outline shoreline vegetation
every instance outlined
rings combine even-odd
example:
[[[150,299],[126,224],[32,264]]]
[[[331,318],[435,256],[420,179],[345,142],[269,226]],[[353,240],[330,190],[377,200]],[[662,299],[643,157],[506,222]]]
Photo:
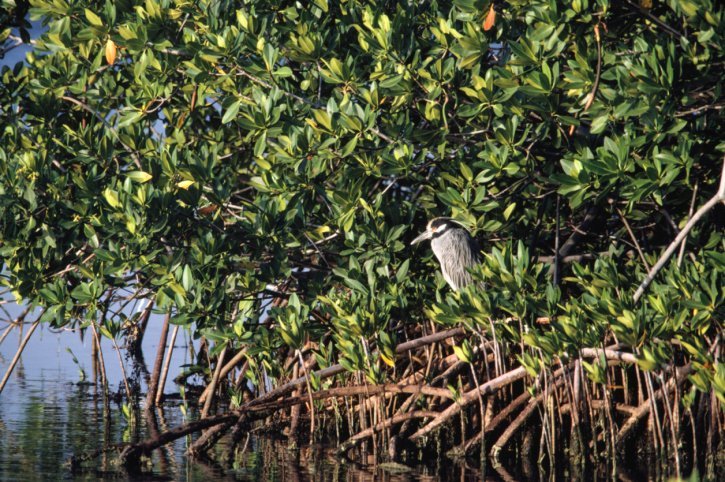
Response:
[[[37,326],[78,330],[92,338],[93,380],[103,388],[105,402],[118,400],[129,428],[145,422],[149,437],[74,455],[70,470],[85,471],[111,452],[127,473],[150,472],[154,450],[191,434],[188,457],[209,458],[219,442],[245,448],[252,434],[271,433],[291,447],[334,446],[338,457],[373,466],[445,457],[481,470],[514,459],[527,473],[582,470],[603,464],[611,477],[625,461],[651,468],[655,478],[722,480],[725,475],[725,374],[723,328],[725,289],[725,120],[722,71],[725,60],[725,7],[711,0],[653,1],[576,0],[571,2],[460,0],[445,2],[375,1],[92,1],[36,0],[9,2],[0,9],[0,59],[19,46],[33,46],[23,62],[0,67],[0,249],[2,301],[26,307],[0,334],[0,344],[17,326],[31,325],[0,384],[0,395]],[[475,283],[455,292],[447,286],[430,251],[408,246],[425,222],[440,215],[456,219],[482,246],[482,262],[470,271]],[[176,380],[186,424],[160,430],[154,408],[163,404],[174,341],[181,330],[194,340],[193,361]],[[147,371],[140,345],[149,323],[163,323],[156,355]],[[113,395],[104,370],[113,362],[123,374],[118,394]],[[101,349],[101,339],[109,339],[115,353]],[[129,358],[144,369],[125,371]]]

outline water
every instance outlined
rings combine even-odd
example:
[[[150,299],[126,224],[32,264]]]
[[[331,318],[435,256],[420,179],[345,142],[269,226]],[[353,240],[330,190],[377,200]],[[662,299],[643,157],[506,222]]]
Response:
[[[119,400],[116,396],[106,405],[99,385],[87,381],[92,377],[91,348],[92,338],[89,330],[82,338],[79,332],[66,331],[54,332],[42,323],[32,336],[0,397],[0,480],[50,480],[71,478],[70,469],[64,465],[71,455],[109,445],[137,439],[146,435],[140,412],[137,416],[139,423],[131,423],[123,416]],[[122,373],[115,350],[108,339],[102,339],[101,344],[105,360],[107,377],[112,394],[123,389]],[[186,336],[178,336],[164,393],[172,394],[179,390],[171,380],[179,373],[179,367],[191,361]],[[30,325],[25,323],[22,333],[15,327],[0,346],[0,373],[4,374]],[[160,333],[161,317],[151,317],[143,344],[144,354],[155,354]],[[183,440],[172,446],[174,463],[166,475],[176,476],[185,469],[182,454],[186,447]],[[183,417],[176,403],[171,402],[161,415],[166,425],[172,426],[183,423]],[[4,305],[13,319],[20,311],[18,307]],[[133,364],[127,359],[123,359],[127,375],[133,374]],[[0,334],[8,327],[7,323],[0,322]],[[99,473],[89,474],[90,479],[96,479]],[[138,377],[144,390],[143,377]],[[102,462],[99,469],[106,468]]]
[[[122,398],[113,396],[106,406],[99,384],[92,384],[91,335],[89,330],[82,338],[79,332],[69,331],[54,332],[42,323],[31,337],[16,368],[0,396],[0,481],[67,480],[117,480],[126,478],[114,463],[116,453],[110,453],[84,465],[80,472],[72,473],[67,462],[71,456],[119,443],[136,441],[149,437],[143,410],[136,411],[136,422],[128,421],[121,410]],[[268,480],[387,480],[391,481],[438,480],[442,474],[423,466],[404,474],[361,466],[335,457],[331,448],[307,447],[295,452],[286,449],[286,440],[250,436],[249,440],[231,450],[224,439],[213,449],[212,460],[189,459],[184,454],[192,439],[184,437],[154,453],[150,480],[184,480],[188,481],[231,480],[253,481]],[[188,335],[179,332],[164,393],[171,396],[156,413],[160,431],[184,423],[178,387],[172,382],[184,364],[191,363]],[[107,338],[101,341],[111,393],[124,393],[122,373],[114,347]],[[0,346],[0,376],[4,374],[30,324],[25,323],[22,333],[15,327]],[[163,317],[154,315],[150,320],[142,347],[147,363],[151,364],[156,352]],[[472,473],[464,468],[446,467],[446,479],[456,471],[456,480],[468,479]],[[12,304],[5,304],[11,319],[22,310]],[[124,357],[124,365],[128,376],[135,370],[132,361]],[[0,337],[9,325],[0,320]],[[146,392],[143,377],[139,377],[141,391]]]

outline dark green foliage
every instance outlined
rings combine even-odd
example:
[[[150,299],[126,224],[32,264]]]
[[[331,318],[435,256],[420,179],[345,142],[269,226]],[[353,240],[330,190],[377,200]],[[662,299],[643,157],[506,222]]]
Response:
[[[609,333],[639,353],[642,367],[650,371],[682,355],[697,365],[693,383],[700,391],[713,388],[725,404],[725,371],[709,346],[722,333],[723,271],[722,207],[715,208],[690,234],[681,266],[673,259],[638,305],[631,296],[647,271],[624,224],[626,219],[650,266],[687,220],[692,202],[697,209],[717,191],[723,156],[723,6],[711,0],[662,1],[645,11],[626,1],[514,1],[498,4],[494,29],[481,28],[490,3],[470,0],[447,2],[306,2],[36,1],[29,12],[48,27],[24,65],[3,68],[0,86],[0,253],[4,267],[1,281],[22,301],[47,307],[46,320],[58,326],[94,318],[117,289],[136,293],[212,340],[250,347],[252,372],[262,363],[270,375],[286,375],[277,355],[318,341],[317,362],[364,371],[372,383],[385,382],[401,330],[431,318],[445,325],[462,322],[474,332],[496,330],[502,339],[536,349],[520,358],[535,375],[540,355],[546,362],[588,346],[600,347]],[[449,293],[428,250],[406,246],[430,216],[451,215],[469,226],[488,253],[479,275],[486,281],[486,292]],[[591,255],[579,263],[563,265],[558,287],[536,257],[554,255],[558,213],[562,246],[588,211],[596,218],[566,255]],[[273,324],[259,325],[262,308],[273,298],[290,298],[270,313]]]

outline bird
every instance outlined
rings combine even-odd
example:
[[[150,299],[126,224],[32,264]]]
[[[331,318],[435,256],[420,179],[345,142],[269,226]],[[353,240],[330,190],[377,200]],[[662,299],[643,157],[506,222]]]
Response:
[[[471,283],[473,279],[468,270],[480,262],[480,249],[478,244],[463,225],[454,219],[447,217],[436,217],[429,221],[425,230],[409,244],[414,245],[430,238],[432,250],[439,262],[444,279],[455,292]]]

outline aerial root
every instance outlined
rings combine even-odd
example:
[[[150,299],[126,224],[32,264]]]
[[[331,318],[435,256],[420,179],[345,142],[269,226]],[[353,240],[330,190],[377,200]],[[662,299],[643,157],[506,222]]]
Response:
[[[636,355],[623,350],[621,344],[602,348],[587,348],[579,351],[578,357],[562,360],[559,369],[543,372],[534,379],[522,365],[499,374],[486,368],[495,360],[484,350],[480,350],[470,366],[485,375],[481,383],[474,385],[470,378],[464,383],[460,383],[466,372],[456,358],[446,358],[446,362],[431,367],[423,358],[412,356],[410,365],[399,383],[340,385],[312,392],[304,376],[299,376],[275,389],[221,415],[214,415],[181,425],[134,444],[124,444],[87,453],[71,459],[72,469],[108,451],[118,450],[121,464],[130,473],[140,472],[142,458],[164,445],[192,433],[203,432],[188,448],[189,455],[201,456],[230,429],[238,440],[243,427],[250,428],[252,423],[277,414],[282,424],[289,425],[288,409],[299,406],[302,412],[315,410],[320,414],[334,414],[341,406],[349,410],[345,426],[347,436],[336,451],[340,456],[364,442],[381,436],[389,438],[388,454],[395,454],[399,443],[419,443],[440,428],[449,427],[457,415],[485,399],[490,408],[494,403],[500,407],[493,417],[489,416],[467,437],[468,428],[461,426],[461,439],[448,453],[451,457],[467,455],[489,435],[499,434],[488,452],[495,459],[513,437],[520,433],[534,414],[555,401],[559,416],[570,414],[573,424],[585,406],[591,414],[595,410],[616,411],[624,421],[617,433],[616,444],[618,448],[640,421],[649,414],[652,404],[661,403],[665,398],[665,391],[669,393],[684,382],[693,370],[692,366],[666,367],[665,372],[675,368],[676,376],[661,384],[658,390],[637,408],[620,401],[594,399],[588,396],[579,396],[576,381],[581,374],[574,369],[580,359],[605,359],[607,366],[629,365],[637,361]],[[398,345],[396,351],[400,353],[461,335],[463,330],[455,329],[426,336]],[[357,410],[373,411],[385,406],[367,426],[356,423],[353,414]],[[339,364],[311,373],[318,380],[328,379],[345,371]],[[458,380],[460,392],[453,391],[454,378]],[[392,439],[388,429],[400,425]],[[318,434],[310,432],[311,442]]]

